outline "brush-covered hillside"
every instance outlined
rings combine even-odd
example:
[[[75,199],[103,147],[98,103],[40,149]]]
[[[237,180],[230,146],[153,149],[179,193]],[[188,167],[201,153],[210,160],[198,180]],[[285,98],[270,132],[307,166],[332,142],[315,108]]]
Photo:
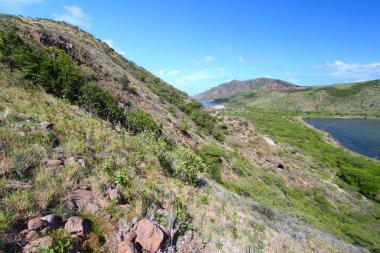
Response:
[[[285,110],[294,110],[303,112],[326,113],[345,115],[380,116],[380,100],[378,99],[380,95],[380,80],[324,86],[312,86],[308,87],[292,85],[286,82],[279,80],[264,78],[258,78],[258,79],[246,81],[233,81],[218,86],[193,97],[201,101],[210,101],[217,100],[227,102],[238,105],[248,105],[260,108],[267,108]]]
[[[355,156],[343,149],[335,146],[319,132],[307,128],[291,115],[284,121],[269,126],[280,126],[284,129],[296,129],[291,133],[306,135],[311,143],[308,150],[298,142],[291,143],[282,138],[271,140],[267,134],[275,135],[277,129],[266,129],[268,113],[227,110],[222,112],[206,109],[199,103],[115,52],[104,43],[74,26],[49,20],[0,15],[0,252],[151,252],[380,252],[380,222],[378,163],[372,160]],[[291,140],[304,140],[305,136],[291,136]],[[323,147],[319,153],[311,148]],[[276,115],[272,115],[274,121],[281,118]]]

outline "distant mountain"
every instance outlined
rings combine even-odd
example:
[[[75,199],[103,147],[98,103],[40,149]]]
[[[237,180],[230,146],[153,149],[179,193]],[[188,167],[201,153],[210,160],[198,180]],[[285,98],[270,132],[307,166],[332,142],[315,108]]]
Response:
[[[255,78],[257,79],[243,81],[235,80],[225,83],[218,85],[218,86],[194,96],[195,99],[202,101],[209,101],[214,100],[220,98],[225,98],[235,94],[250,91],[264,90],[265,91],[285,91],[296,90],[298,86],[281,80],[268,78]]]
[[[292,110],[305,112],[328,113],[344,115],[380,116],[380,80],[367,81],[363,82],[339,84],[323,86],[297,86],[284,81],[266,78],[259,78],[254,80],[242,81],[232,81],[218,86],[193,97],[201,101],[209,101],[220,100],[231,104],[249,106],[253,106],[261,108],[268,108],[286,110]]]

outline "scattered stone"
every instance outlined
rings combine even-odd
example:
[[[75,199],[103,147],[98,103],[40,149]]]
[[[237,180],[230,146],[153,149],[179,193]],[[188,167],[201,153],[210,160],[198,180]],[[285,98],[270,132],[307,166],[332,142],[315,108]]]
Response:
[[[26,237],[26,235],[31,231],[29,229],[26,229],[22,230],[19,234],[22,238]]]
[[[150,252],[150,253],[154,253],[158,251],[164,239],[164,234],[160,228],[155,224],[147,219],[143,219],[138,222],[138,226],[136,232],[136,243],[140,244],[142,248]]]
[[[130,242],[134,242],[137,236],[136,232],[134,231],[130,231],[132,232],[127,232],[125,236],[125,240]]]
[[[42,220],[47,222],[47,226],[52,227],[59,227],[62,223],[62,218],[56,215],[52,214],[39,218]]]
[[[196,253],[201,252],[201,246],[202,244],[200,238],[190,230],[187,230],[184,234],[177,242],[176,248],[178,253]]]
[[[137,252],[134,246],[131,242],[127,241],[122,241],[122,242],[118,244],[118,253],[137,253]]]
[[[5,190],[6,189],[29,189],[33,187],[33,185],[31,185],[31,184],[18,181],[10,180],[6,180],[4,183]]]
[[[63,165],[63,164],[62,160],[54,159],[50,159],[46,160],[45,164],[50,167],[54,167],[58,166]]]
[[[107,202],[104,200],[100,198],[102,197],[96,195],[88,188],[84,186],[80,186],[79,189],[75,190],[73,194],[72,198],[74,202],[79,208],[80,209],[91,213],[94,214],[100,210],[101,208],[101,204],[102,206]]]
[[[28,243],[33,241],[39,238],[39,234],[35,231],[34,230],[30,231],[25,237],[24,240]]]
[[[84,236],[88,233],[89,229],[89,225],[88,221],[78,216],[74,216],[69,218],[64,227],[71,237]]]
[[[269,241],[267,240],[263,240],[263,245],[265,246],[269,246]]]
[[[45,221],[44,221],[37,217],[38,218],[34,218],[28,221],[28,225],[27,225],[29,230],[37,230],[42,228],[46,225]]]
[[[36,253],[40,252],[40,248],[43,246],[51,247],[53,243],[53,239],[49,236],[47,236],[33,241],[28,244],[24,247],[22,252],[25,253]]]
[[[108,191],[109,197],[111,201],[117,201],[115,202],[120,203],[122,199],[122,194],[119,188],[120,187],[116,187],[112,189],[109,189]]]
[[[32,116],[25,114],[21,113],[17,113],[15,116],[17,119],[22,120],[30,120],[34,121],[35,120]]]
[[[54,126],[55,125],[49,122],[41,122],[39,123],[38,124],[38,125],[40,128],[49,130],[53,129]]]

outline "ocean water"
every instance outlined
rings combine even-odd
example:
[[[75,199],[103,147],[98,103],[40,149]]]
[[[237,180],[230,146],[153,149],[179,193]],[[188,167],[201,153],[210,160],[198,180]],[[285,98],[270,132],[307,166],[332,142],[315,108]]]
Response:
[[[335,139],[340,142],[341,145],[348,149],[366,156],[380,160],[380,120],[376,119],[358,119],[350,118],[352,119],[329,118],[304,118],[303,120],[314,127],[328,133]]]

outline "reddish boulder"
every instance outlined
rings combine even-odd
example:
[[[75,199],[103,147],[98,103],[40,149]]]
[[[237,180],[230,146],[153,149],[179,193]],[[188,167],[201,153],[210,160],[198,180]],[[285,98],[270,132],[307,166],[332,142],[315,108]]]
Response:
[[[28,244],[24,247],[22,252],[25,253],[36,253],[40,252],[40,249],[42,246],[51,247],[53,243],[53,239],[49,236],[47,236],[33,241]]]
[[[74,216],[69,218],[64,227],[71,237],[83,236],[87,234],[89,230],[89,225],[88,221],[87,221],[81,217],[77,216]]]
[[[27,242],[31,242],[39,238],[39,236],[37,232],[33,230],[31,231],[26,235],[24,240]]]
[[[42,229],[44,227],[45,223],[45,221],[44,221],[37,217],[38,218],[34,218],[28,221],[28,225],[27,225],[29,230],[35,230]]]
[[[144,250],[146,250],[151,253],[154,253],[158,251],[164,239],[164,234],[162,230],[155,224],[147,219],[143,219],[138,222],[138,226],[136,232],[136,243],[139,243]]]
[[[116,252],[121,253],[137,253],[137,252],[134,246],[131,242],[126,241],[122,241],[122,242],[118,244],[118,251]]]

